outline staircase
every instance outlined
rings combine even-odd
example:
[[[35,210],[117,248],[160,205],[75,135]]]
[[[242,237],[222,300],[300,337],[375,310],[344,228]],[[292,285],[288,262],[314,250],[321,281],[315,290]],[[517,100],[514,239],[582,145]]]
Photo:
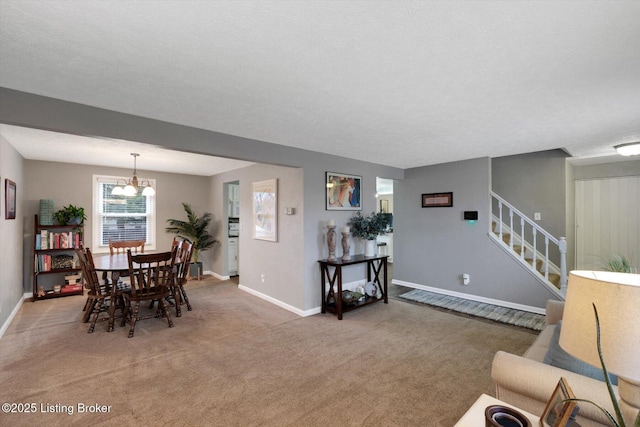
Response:
[[[538,280],[561,298],[566,294],[566,241],[564,237],[556,238],[535,223],[495,193],[491,192],[492,202],[492,224],[489,236],[495,240],[501,247],[515,259],[527,267]],[[560,267],[553,262],[551,252],[554,252]]]

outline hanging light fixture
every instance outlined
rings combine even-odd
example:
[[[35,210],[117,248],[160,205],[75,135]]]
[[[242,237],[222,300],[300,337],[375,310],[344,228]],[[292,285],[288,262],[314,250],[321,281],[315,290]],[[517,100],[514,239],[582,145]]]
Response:
[[[134,170],[131,178],[127,181],[119,179],[116,186],[112,190],[111,195],[136,196],[138,192],[139,187],[143,187],[142,196],[151,196],[155,195],[155,191],[148,180],[146,180],[139,182],[138,180],[136,166],[136,158],[140,155],[137,153],[130,153],[134,158]],[[120,181],[123,181],[124,187],[120,185]]]
[[[622,144],[614,146],[614,147],[619,154],[626,156],[639,155],[640,153],[640,141],[636,141],[638,142],[634,142]]]

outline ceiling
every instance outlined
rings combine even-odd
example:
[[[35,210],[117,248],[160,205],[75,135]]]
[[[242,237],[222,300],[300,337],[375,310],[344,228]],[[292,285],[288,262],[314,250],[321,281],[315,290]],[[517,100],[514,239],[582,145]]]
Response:
[[[111,110],[229,134],[403,168],[415,167],[487,156],[494,157],[560,148],[581,159],[615,155],[613,145],[640,139],[640,1],[312,1],[94,1],[38,1],[2,0],[0,7],[0,86]],[[0,131],[24,157],[53,159],[50,150],[60,151],[61,144],[85,147],[74,157],[85,164],[99,158],[117,167],[117,159],[105,157],[111,143],[120,147],[121,167],[131,167],[130,152],[139,152],[138,169],[168,157],[163,149],[126,142],[71,136],[56,136],[3,125]],[[196,171],[194,157],[179,162],[173,152],[169,160],[195,173],[207,175],[220,172],[211,168]]]

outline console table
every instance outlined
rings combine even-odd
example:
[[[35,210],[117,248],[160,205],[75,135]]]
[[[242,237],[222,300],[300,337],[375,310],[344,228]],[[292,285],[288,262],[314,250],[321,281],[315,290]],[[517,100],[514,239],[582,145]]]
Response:
[[[334,261],[329,261],[325,259],[319,261],[322,278],[322,313],[331,312],[337,315],[339,320],[342,320],[343,313],[380,301],[388,304],[387,265],[387,261],[388,255],[383,255],[367,257],[363,255],[353,255],[350,260],[344,260],[338,259]],[[381,298],[366,296],[364,301],[357,301],[347,306],[342,300],[342,268],[345,266],[363,264],[367,263],[367,282],[373,281],[383,294]],[[328,282],[329,289],[327,294],[326,286]],[[382,272],[382,279],[380,276]]]

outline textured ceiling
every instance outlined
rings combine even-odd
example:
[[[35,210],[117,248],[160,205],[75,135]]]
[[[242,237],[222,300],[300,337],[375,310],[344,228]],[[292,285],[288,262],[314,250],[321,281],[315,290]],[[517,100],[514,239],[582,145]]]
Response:
[[[0,7],[0,86],[141,116],[279,144],[335,154],[403,168],[488,156],[492,157],[561,148],[578,157],[612,156],[614,144],[640,139],[640,1],[296,1],[28,1],[2,0]]]

